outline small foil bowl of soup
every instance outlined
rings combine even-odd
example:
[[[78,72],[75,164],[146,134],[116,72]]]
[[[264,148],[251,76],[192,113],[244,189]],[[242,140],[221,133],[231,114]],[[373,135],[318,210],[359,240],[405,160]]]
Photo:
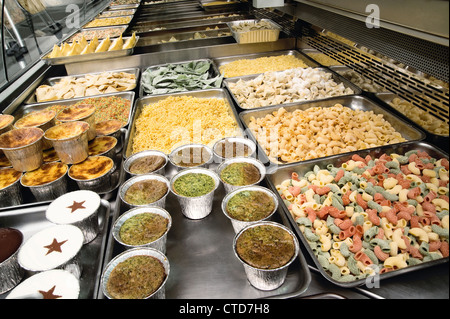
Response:
[[[80,104],[76,105],[72,105],[60,111],[56,116],[56,120],[64,123],[76,121],[81,121],[89,123],[89,129],[87,133],[87,137],[89,141],[95,138],[97,134],[96,131],[95,113],[96,109],[95,105],[89,104]]]
[[[228,159],[218,166],[217,172],[224,186],[226,193],[233,191],[241,187],[255,185],[259,184],[264,178],[266,173],[266,169],[263,163],[254,158],[244,157],[235,157],[237,158]]]
[[[124,163],[124,169],[129,177],[153,173],[154,174],[165,175],[167,163],[168,163],[168,156],[164,153],[160,151],[154,150],[146,150],[134,154],[127,158]]]
[[[20,266],[17,259],[19,249],[23,242],[23,235],[21,231],[17,229],[9,227],[2,227],[0,230],[0,295],[14,288],[22,279],[24,275],[24,270]]]
[[[44,109],[42,110],[34,111],[17,120],[14,124],[14,128],[38,127],[44,131],[44,132],[51,127],[55,125],[56,111],[49,109]],[[44,138],[42,147],[44,151],[52,147],[52,143]]]
[[[104,156],[90,156],[85,161],[71,166],[68,173],[69,178],[76,182],[76,183],[81,190],[89,190],[101,193],[107,192],[112,188],[113,182],[113,173],[116,167],[114,162],[111,158]]]
[[[125,251],[113,258],[107,265],[101,276],[101,286],[103,294],[109,299],[165,299],[165,287],[170,271],[169,259],[159,250],[151,248],[133,248]]]
[[[14,116],[13,116],[9,114],[0,114],[0,134],[2,134],[13,129]]]
[[[188,144],[175,148],[169,155],[169,160],[172,165],[179,171],[183,169],[199,167],[208,167],[209,164],[213,162],[213,155],[212,151],[208,146],[200,144]]]
[[[79,121],[69,122],[56,125],[45,131],[45,138],[51,142],[61,162],[68,164],[76,164],[85,160],[88,156],[88,142],[87,133],[89,129],[89,125],[87,122]]]
[[[14,206],[22,204],[23,200],[21,188],[20,183],[20,179],[23,173],[18,171],[13,168],[0,168],[0,207],[5,207]]]
[[[155,206],[164,208],[167,196],[170,190],[170,185],[168,179],[163,176],[155,174],[147,174],[132,177],[121,185],[119,189],[119,196],[124,205],[129,208],[148,206]]]
[[[256,144],[249,139],[240,137],[227,137],[217,141],[213,147],[214,158],[215,162],[219,164],[223,162],[227,159],[238,157],[251,157],[255,155],[256,149]]]
[[[277,289],[283,284],[286,278],[289,265],[295,260],[299,252],[299,244],[297,239],[293,232],[286,227],[278,223],[267,221],[262,221],[247,226],[234,236],[233,249],[237,258],[243,265],[247,278],[251,285],[258,289],[266,291]]]
[[[20,180],[21,185],[25,188],[29,189],[37,201],[47,201],[55,199],[67,192],[67,179],[68,165],[60,162],[52,162],[50,163],[44,163],[40,168],[23,174]]]
[[[176,195],[177,199],[180,204],[183,215],[190,219],[201,219],[206,217],[211,213],[214,199],[214,193],[220,184],[220,180],[216,173],[208,169],[202,168],[192,168],[183,170],[172,177],[170,184],[171,191]]]
[[[117,149],[118,141],[115,137],[109,136],[97,136],[92,140],[88,142],[88,152],[89,156],[100,156],[98,155],[106,156],[112,159],[116,162],[117,158]]]
[[[128,210],[117,219],[112,228],[112,234],[115,240],[127,249],[142,247],[148,247],[156,249],[164,253],[166,252],[167,235],[172,225],[172,219],[170,214],[165,209],[154,206],[148,207],[139,207]]]
[[[231,221],[235,233],[237,233],[243,228],[253,223],[263,221],[270,220],[278,207],[278,200],[276,195],[267,188],[255,185],[239,188],[229,193],[223,198],[221,207],[223,212]]]
[[[39,168],[43,162],[42,147],[42,140],[45,132],[39,128],[32,127],[30,128],[23,128],[11,130],[0,135],[0,147],[10,162],[13,168],[21,172],[30,171]]]

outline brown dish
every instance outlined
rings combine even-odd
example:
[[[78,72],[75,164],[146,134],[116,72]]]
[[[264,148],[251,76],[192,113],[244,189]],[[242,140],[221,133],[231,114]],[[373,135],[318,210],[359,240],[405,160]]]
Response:
[[[134,205],[144,205],[153,203],[157,201],[166,195],[168,191],[168,187],[165,182],[154,179],[149,179],[134,183],[128,188],[124,195],[124,200],[128,203]]]
[[[69,176],[76,180],[89,180],[97,178],[102,176],[111,171],[114,165],[113,160],[108,157],[100,156],[93,156],[86,159],[86,160],[80,163],[72,165],[69,170]]]
[[[257,226],[248,228],[242,231],[236,242],[236,249],[237,253],[242,260],[251,266],[258,269],[274,269],[282,267],[290,261],[295,254],[295,243],[291,234],[279,227],[268,225],[259,225]]]
[[[256,221],[264,219],[268,216],[274,211],[276,204],[272,196],[268,195],[266,192],[254,190],[242,190],[229,199],[226,206],[226,211],[231,218],[242,221]]]
[[[164,157],[156,155],[147,155],[149,156],[145,156],[138,158],[131,163],[128,170],[132,174],[144,174],[153,172],[159,169],[165,165],[166,161]]]
[[[91,115],[95,112],[95,106],[90,104],[81,104],[77,105],[73,105],[66,108],[59,112],[56,118],[59,121],[63,122],[70,121],[74,121],[83,119]]]
[[[143,255],[136,255],[128,258],[124,261],[118,264],[111,272],[106,286],[109,294],[116,299],[143,299],[154,293],[163,283],[166,277],[164,265],[155,257]]]

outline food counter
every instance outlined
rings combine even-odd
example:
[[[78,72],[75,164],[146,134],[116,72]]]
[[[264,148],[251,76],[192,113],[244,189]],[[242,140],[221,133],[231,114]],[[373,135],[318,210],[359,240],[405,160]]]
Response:
[[[58,269],[76,281],[71,286],[49,294],[77,293],[81,299],[107,299],[116,296],[179,299],[415,299],[448,299],[448,115],[448,100],[436,100],[448,95],[448,83],[398,67],[327,31],[306,25],[286,12],[295,12],[296,2],[287,3],[284,10],[255,8],[246,1],[219,2],[186,0],[156,1],[120,0],[94,13],[90,25],[85,25],[41,55],[40,70],[28,78],[2,102],[2,120],[8,121],[0,140],[3,158],[1,172],[16,182],[1,182],[0,230],[19,229],[22,237],[14,252],[0,263],[0,277],[10,272],[0,286],[0,298],[43,298],[28,290],[37,275]],[[256,191],[260,187],[272,195],[274,208],[268,224],[246,222],[247,230],[278,225],[299,248],[282,275],[246,265],[236,247],[240,231],[234,228],[226,200],[234,194]],[[50,128],[40,129],[43,140],[53,144],[32,152],[39,162],[37,167],[19,169],[12,131],[20,130],[12,123],[43,111],[54,111],[54,122]],[[62,238],[55,229],[54,244],[44,242],[47,229],[77,225],[86,239],[74,254],[56,266],[40,269],[26,266],[25,248],[31,244],[45,246],[50,255],[67,240],[76,241],[76,230],[70,238]],[[165,234],[145,246],[123,243],[122,227],[140,212],[165,220]],[[119,268],[130,260],[144,263],[144,255],[158,271],[158,285],[145,293],[138,287],[124,288]],[[24,176],[54,162],[66,165],[63,193],[51,182],[37,189],[22,183]],[[98,130],[90,137],[86,129],[61,148],[70,124],[88,122]],[[257,176],[255,180],[234,185],[224,172],[238,165],[245,166],[243,179]],[[184,196],[178,182],[190,174],[206,180],[200,187],[192,179],[182,187],[199,194]],[[361,59],[378,60],[377,76],[371,72],[361,73]],[[73,212],[57,223],[51,214],[55,207]],[[144,172],[133,172],[131,166],[150,151],[140,169],[159,164]],[[397,95],[417,108],[413,115],[398,106]],[[270,28],[276,28],[277,39],[264,36],[265,20],[271,19]],[[248,32],[247,43],[241,43],[233,27],[241,22],[242,32]],[[220,153],[219,142],[233,146],[233,155]],[[339,47],[339,54],[322,48],[320,41]],[[99,131],[105,122],[118,125],[105,134]],[[417,98],[422,92],[411,90],[420,84],[427,93],[425,97]],[[84,219],[74,221],[75,211],[86,212]],[[96,108],[86,117],[78,116],[92,105]],[[133,270],[148,277],[147,266]],[[385,69],[396,74],[387,79]],[[109,138],[114,146],[99,141]],[[91,42],[95,48],[85,53]],[[52,150],[57,159],[49,159]],[[365,247],[357,249],[358,240]],[[74,44],[84,45],[76,51]],[[204,150],[198,158],[197,148]],[[81,148],[87,152],[79,158]],[[352,225],[344,228],[343,221]]]

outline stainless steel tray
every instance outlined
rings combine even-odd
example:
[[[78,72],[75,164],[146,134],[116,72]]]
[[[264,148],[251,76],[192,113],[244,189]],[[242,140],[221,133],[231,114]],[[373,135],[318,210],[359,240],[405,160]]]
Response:
[[[311,281],[311,273],[301,252],[294,263],[289,266],[286,281],[280,288],[272,291],[264,291],[254,288],[247,280],[243,267],[234,254],[232,247],[234,232],[231,223],[221,210],[221,203],[226,191],[221,184],[214,195],[213,209],[210,215],[200,220],[191,220],[183,216],[177,200],[173,194],[167,195],[165,208],[172,216],[172,227],[167,236],[166,255],[170,264],[170,273],[166,286],[166,299],[245,299],[268,298],[280,299],[297,297],[306,291]],[[125,249],[119,245],[110,234],[105,255],[105,264]],[[117,198],[114,209],[113,222],[127,210],[121,206],[121,200]],[[274,221],[278,222],[290,227],[287,220],[281,211],[274,214]],[[170,169],[165,173],[168,178],[173,174]],[[105,299],[104,294],[100,292],[98,298]]]
[[[318,159],[300,163],[288,165],[279,169],[273,174],[267,176],[267,181],[271,189],[278,194],[276,190],[276,185],[278,185],[284,180],[291,178],[293,172],[297,172],[301,177],[307,172],[313,170],[315,165],[323,168],[331,164],[338,167],[346,161],[350,160],[353,154],[358,154],[364,158],[367,154],[377,158],[383,154],[392,154],[390,153],[404,154],[411,150],[416,150],[425,151],[431,156],[435,158],[440,158],[444,157],[448,159],[448,154],[430,144],[418,141],[414,141],[406,143],[393,145],[389,145],[373,149],[370,149]],[[350,282],[342,282],[335,280],[323,269],[299,227],[290,213],[284,201],[278,195],[281,206],[286,216],[289,220],[303,244],[303,249],[307,250],[316,267],[325,278],[336,285],[347,288],[360,286],[366,284],[366,279],[361,279]],[[382,274],[376,279],[383,280],[409,272],[416,271],[436,265],[448,262],[449,257],[423,263],[394,271],[392,271]]]
[[[143,47],[155,45],[167,45],[179,43],[182,43],[182,46],[187,43],[191,41],[200,41],[204,40],[222,38],[231,37],[231,35],[221,35],[229,32],[230,31],[226,28],[222,29],[203,31],[191,31],[175,33],[170,33],[162,35],[158,35],[147,37],[142,37],[138,45],[139,47]],[[206,38],[201,38],[195,39],[196,33],[199,33],[206,36]],[[176,39],[176,41],[171,41],[172,37]]]
[[[392,106],[391,107],[390,103],[393,99],[397,97],[402,98],[393,93],[389,93],[385,92],[386,93],[379,93],[375,94],[375,97],[379,99],[388,109],[392,110],[392,112],[399,115],[400,116],[404,117],[418,126],[423,130],[429,135],[435,137],[449,137],[449,135],[443,135],[434,133],[423,127],[418,123],[417,123],[412,119],[408,117],[408,114],[405,114],[401,113]],[[434,116],[432,113],[430,114]],[[425,111],[422,112],[426,113]]]
[[[37,86],[46,85],[52,86],[61,80],[68,77],[77,78],[81,78],[87,75],[92,75],[105,73],[109,72],[118,73],[122,72],[131,74],[135,75],[136,81],[136,87],[129,91],[122,91],[125,92],[131,92],[136,90],[138,86],[139,81],[140,69],[138,68],[126,68],[122,69],[110,70],[107,71],[90,73],[70,75],[68,76],[64,75],[64,76],[51,77],[44,80]],[[35,89],[32,94],[27,98],[26,98],[24,102],[25,104],[48,103],[46,102],[36,102]],[[50,101],[53,102],[57,102],[62,103],[63,101],[74,100],[78,99],[77,97],[73,99],[60,100]],[[93,96],[86,96],[82,98],[95,97]],[[117,92],[112,95],[119,93],[123,92]],[[102,96],[104,95],[106,94],[102,94]],[[98,96],[100,95],[95,95]]]
[[[122,169],[120,169],[123,161],[122,155],[124,142],[127,131],[126,129],[122,129],[118,138],[117,151],[118,152],[115,156],[115,162],[116,168],[111,177],[112,182],[107,191],[100,192],[98,193],[104,200],[108,200],[112,197],[114,192],[120,185],[125,175],[125,171]],[[0,216],[2,216],[4,212],[13,209],[22,209],[31,207],[35,207],[39,205],[44,205],[49,203],[53,200],[41,201],[37,201],[29,189],[19,184],[20,191],[22,196],[23,202],[22,204],[14,206],[10,206],[0,207]],[[76,182],[66,175],[64,178],[67,180],[67,192],[75,191],[80,189]]]
[[[272,40],[277,41],[279,37],[280,33],[282,29],[280,25],[269,19],[252,19],[250,20],[239,20],[228,22],[227,24],[231,32],[237,43],[241,44],[255,43],[259,43],[257,42],[241,42],[241,35],[250,32],[254,32],[252,31],[238,32],[233,29],[233,27],[237,26],[242,23],[249,23],[264,22],[268,23],[271,27],[270,31],[271,30],[275,30],[277,31],[276,35],[276,39]],[[265,40],[267,41],[261,41],[264,42],[273,42],[269,41]]]
[[[374,88],[371,90],[364,87],[363,87],[357,83],[350,81],[352,80],[343,75],[343,73],[348,71],[352,71],[353,70],[351,68],[341,65],[343,66],[330,66],[329,68],[352,83],[360,88],[362,92],[372,93],[382,93],[389,92],[388,90],[380,85],[379,85],[371,79],[365,75],[362,75],[355,71],[352,72],[358,73],[357,74],[364,79],[371,82],[365,84],[368,85],[372,86],[377,85],[378,88],[379,86],[379,91]]]
[[[260,53],[256,53],[243,55],[227,56],[229,57],[217,58],[213,59],[213,61],[216,65],[218,70],[223,66],[235,61],[245,59],[251,60],[263,57],[272,57],[277,56],[292,55],[298,59],[304,62],[307,66],[312,67],[318,67],[319,65],[315,62],[305,55],[296,50],[284,50],[282,51],[275,51]],[[260,72],[256,74],[261,74]],[[252,74],[247,74],[250,75]],[[233,77],[228,77],[231,78]]]
[[[362,93],[361,89],[352,83],[335,72],[327,68],[321,67],[316,67],[317,70],[332,74],[332,79],[338,84],[342,83],[345,88],[351,88],[354,93],[349,95],[358,95]],[[245,81],[249,81],[255,79],[262,74],[254,74],[256,75],[251,75],[229,78],[225,79],[224,82],[225,87],[228,89],[235,103],[240,111],[247,110],[252,110],[254,109],[243,108],[238,101],[236,97],[233,93],[229,86],[229,83],[235,83],[241,80]],[[289,105],[287,104],[281,104],[279,106]],[[283,72],[282,70],[277,72]],[[312,101],[318,101],[317,99]],[[303,102],[309,102],[308,100]],[[345,96],[350,96],[348,95],[342,95]],[[267,106],[270,107],[272,106]]]
[[[211,59],[200,59],[196,60],[192,60],[166,64],[162,64],[151,66],[144,68],[143,69],[143,74],[148,70],[156,70],[160,68],[160,67],[164,67],[169,65],[176,65],[183,64],[191,62],[198,62],[202,61],[205,62],[209,62],[211,65],[209,70],[208,71],[208,78],[212,78],[218,76],[219,72],[215,65]],[[152,95],[145,92],[144,93],[143,85],[142,76],[141,78],[139,90],[139,96],[141,97],[145,96]],[[183,91],[186,92],[190,90],[188,90]]]
[[[305,110],[312,107],[332,107],[337,103],[355,110],[372,111],[376,114],[382,114],[385,120],[389,122],[398,133],[399,131],[407,141],[419,141],[425,139],[425,134],[421,131],[412,127],[405,121],[386,110],[376,103],[366,97],[354,95],[350,96],[332,98],[310,102],[286,104],[287,105],[280,105],[241,112],[239,116],[244,126],[249,138],[253,140],[258,145],[258,157],[263,163],[270,164],[269,173],[279,168],[289,164],[296,164],[294,163],[279,164],[271,161],[262,148],[249,128],[249,124],[251,117],[257,118],[261,118],[277,110],[282,107],[291,112],[298,109],[301,110]],[[321,159],[326,159],[326,157]]]
[[[170,96],[190,96],[200,98],[221,98],[226,100],[229,106],[229,113],[235,120],[239,128],[239,129],[243,131],[243,127],[239,119],[237,112],[233,106],[232,101],[227,91],[223,89],[209,89],[207,90],[202,90],[169,94],[167,95],[152,95],[140,98],[136,100],[134,105],[132,119],[125,138],[124,150],[123,155],[125,159],[131,155],[132,155],[132,144],[131,142],[135,135],[135,122],[141,113],[144,106],[149,104],[156,103],[161,100],[163,100]]]
[[[122,34],[124,33],[127,27],[125,26],[119,26],[117,27],[113,26],[111,27],[101,27],[95,28],[81,29],[72,36],[65,41],[69,42],[73,42],[73,38],[78,35],[81,34],[89,32],[93,32],[106,30],[111,29],[120,29],[122,30]],[[96,37],[100,40],[106,38],[104,37]],[[90,42],[90,39],[89,40]]]
[[[101,60],[122,57],[130,55],[133,53],[135,47],[139,40],[139,36],[136,36],[136,41],[135,45],[131,48],[104,52],[92,53],[81,55],[70,56],[51,58],[48,57],[49,53],[44,54],[41,58],[41,60],[50,65],[61,65],[65,64],[83,62],[95,60]],[[124,42],[131,37],[123,37]],[[115,38],[111,38],[112,42]],[[122,27],[119,24],[118,27]]]
[[[110,217],[110,203],[102,199],[100,204],[99,213],[99,226],[100,231],[95,239],[81,248],[79,258],[82,269],[80,280],[80,292],[79,299],[95,299],[100,289],[100,277],[102,269],[105,250],[108,238],[108,232]],[[20,230],[24,236],[24,242],[34,234],[54,224],[47,220],[45,216],[48,205],[44,205],[30,208],[16,209],[0,213],[0,227],[11,227]],[[0,299],[5,299],[9,292],[0,295]]]

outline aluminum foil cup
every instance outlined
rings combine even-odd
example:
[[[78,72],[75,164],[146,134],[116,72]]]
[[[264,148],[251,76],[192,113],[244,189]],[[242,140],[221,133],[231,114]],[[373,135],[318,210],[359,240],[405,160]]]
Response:
[[[250,186],[259,184],[265,177],[266,173],[266,169],[263,163],[260,161],[254,158],[248,157],[237,157],[235,158],[225,160],[222,164],[220,164],[217,168],[217,173],[224,186],[226,193],[228,193],[245,186]],[[255,183],[248,185],[244,185],[240,186],[236,185],[232,185],[222,180],[220,177],[222,170],[228,166],[229,165],[235,163],[240,163],[238,162],[243,162],[250,163],[256,166],[258,169],[260,173],[260,179]]]
[[[45,132],[48,129],[56,124],[55,121],[56,111],[49,109],[43,109],[41,110],[32,112],[26,115],[15,122],[14,128],[37,127],[41,129]],[[42,142],[43,143],[42,148],[44,150],[51,148],[52,146],[51,142],[44,138]]]
[[[81,121],[70,122],[59,124],[45,131],[45,138],[51,142],[61,161],[66,164],[74,164],[82,162],[88,157],[88,140],[87,133],[89,129],[89,124]],[[61,134],[65,132],[67,134]]]
[[[234,237],[233,248],[235,254],[238,259],[243,265],[247,278],[251,285],[258,289],[266,291],[279,288],[284,282],[286,278],[289,265],[297,258],[299,251],[299,243],[296,237],[292,231],[286,227],[278,223],[268,221],[264,221],[249,225],[244,228]],[[270,225],[281,228],[288,232],[292,236],[295,247],[295,252],[293,257],[283,266],[275,269],[259,269],[251,266],[241,259],[236,250],[236,244],[237,240],[246,230],[261,225]]]
[[[100,230],[98,214],[101,203],[101,198],[97,193],[87,190],[76,190],[62,195],[51,202],[46,211],[46,219],[55,224],[60,225],[72,225],[77,227],[82,231],[84,238],[83,244],[89,243],[96,238]]]
[[[232,224],[235,233],[237,233],[246,226],[262,221],[272,220],[271,219],[278,208],[278,200],[276,195],[270,190],[264,187],[258,186],[250,186],[239,188],[229,193],[223,198],[221,207],[223,212],[225,216],[229,218]],[[229,200],[236,195],[243,191],[260,191],[265,193],[273,199],[275,205],[274,208],[270,214],[264,218],[260,220],[252,221],[244,221],[233,218],[229,215],[226,208]]]
[[[124,123],[118,120],[114,119],[110,119],[100,122],[96,123],[96,132],[97,136],[112,136],[118,139],[119,139],[122,133],[121,130],[124,125]]]
[[[133,248],[135,249],[130,249],[118,255],[109,262],[105,268],[102,274],[101,279],[101,287],[104,295],[110,299],[114,298],[108,293],[107,286],[108,281],[111,273],[116,266],[120,263],[131,257],[144,255],[153,257],[158,259],[163,265],[165,269],[166,275],[165,279],[157,290],[148,296],[143,299],[165,299],[165,285],[169,276],[170,270],[170,266],[169,261],[165,255],[158,250],[151,248]]]
[[[208,169],[204,168],[192,168],[190,169],[186,169],[181,171],[174,176],[172,178],[170,182],[170,188],[172,192],[176,195],[177,199],[180,204],[183,215],[190,219],[200,219],[204,218],[210,214],[212,210],[213,203],[215,190],[217,189],[220,184],[220,180],[216,173]],[[186,174],[190,174],[191,173],[200,173],[205,174],[213,178],[215,183],[215,187],[212,191],[205,195],[197,197],[188,197],[180,195],[176,193],[173,187],[176,180],[180,177]]]
[[[92,140],[88,142],[89,156],[105,156],[110,158],[117,164],[119,158],[117,150],[118,148],[118,141],[115,137],[111,136],[97,136]]]
[[[2,149],[13,167],[18,171],[23,171],[21,172],[30,171],[39,168],[43,162],[42,145],[42,139],[45,133],[39,128],[35,128],[24,128],[11,130],[0,135],[0,149]]]
[[[23,199],[20,184],[20,179],[22,175],[22,172],[17,171],[13,168],[2,168],[0,171],[0,186],[1,184],[0,193],[0,207],[6,207],[19,205],[23,203]]]
[[[24,276],[24,270],[20,266],[17,259],[18,253],[21,246],[9,257],[0,263],[0,295],[10,290],[20,283],[20,282]],[[23,235],[20,231],[16,230],[20,236],[20,246],[23,241]]]
[[[52,200],[66,193],[68,188],[67,179],[68,165],[58,162],[54,162],[43,164],[39,169],[23,174],[20,180],[21,185],[25,188],[29,188],[37,201],[45,201]],[[52,171],[53,166],[59,171],[50,175],[47,173]],[[30,181],[34,178],[34,182]]]
[[[79,104],[77,105],[72,105],[62,110],[57,114],[56,119],[57,120],[63,123],[67,123],[77,121],[81,121],[86,122],[90,125],[87,133],[87,137],[89,141],[95,138],[97,134],[96,129],[95,115],[96,107],[90,104]]]
[[[119,196],[123,204],[128,208],[142,207],[155,206],[160,207],[164,209],[167,196],[170,190],[170,184],[168,179],[163,176],[156,174],[146,174],[144,175],[134,176],[122,184],[119,188]],[[146,181],[147,180],[155,180],[163,182],[167,185],[167,191],[163,197],[156,201],[152,203],[141,205],[130,203],[125,200],[125,195],[129,188],[134,184],[138,182]]]
[[[176,171],[180,171],[180,170],[199,167],[203,168],[207,168],[213,161],[213,153],[211,149],[207,146],[202,144],[188,144],[175,148],[169,155],[169,160],[171,164],[175,167]],[[190,164],[191,156],[191,150],[192,148],[192,153],[196,158],[194,159],[194,163]],[[177,154],[181,151],[181,156]],[[201,163],[204,158],[205,158],[204,163]],[[188,165],[184,165],[184,163]]]
[[[147,247],[156,249],[164,253],[166,252],[167,235],[172,225],[172,220],[171,216],[165,209],[158,207],[137,207],[129,210],[123,214],[117,219],[112,228],[112,234],[116,241],[128,249],[134,248],[138,248]],[[122,226],[127,220],[136,215],[145,213],[150,213],[157,214],[167,219],[168,219],[167,229],[163,235],[157,239],[151,242],[141,245],[132,245],[124,243],[120,236],[120,230]]]
[[[28,275],[33,275],[40,272],[53,269],[61,269],[69,271],[79,279],[82,272],[82,264],[79,258],[79,253],[83,245],[84,239],[83,233],[78,227],[71,225],[54,225],[43,229],[32,235],[21,247],[18,254],[18,261],[21,267],[25,270]],[[50,247],[57,248],[56,244],[60,246],[61,252],[57,251],[51,251]]]
[[[254,157],[257,148],[255,143],[248,138],[238,137],[227,137],[217,141],[213,146],[214,162],[218,164],[222,163],[226,160],[230,158],[239,157]],[[233,149],[228,147],[232,142],[237,144],[236,152],[236,156],[233,156]],[[244,156],[244,146],[248,146],[248,154]],[[219,151],[225,146],[225,154]]]
[[[164,153],[160,151],[154,150],[145,150],[147,151],[142,151],[134,154],[130,156],[125,160],[124,165],[124,169],[128,177],[138,176],[141,175],[145,175],[143,174],[139,174],[130,172],[130,168],[134,161],[135,161],[144,157],[149,156],[161,156],[165,161],[164,165],[160,168],[154,171],[145,173],[146,174],[151,174],[149,173],[158,174],[164,176],[166,171],[166,167],[168,162],[168,156]]]
[[[13,129],[14,116],[13,116],[9,114],[0,114],[0,134],[2,134]]]
[[[94,191],[100,193],[104,193],[109,191],[114,183],[114,178],[113,174],[116,169],[116,165],[112,159],[108,157],[104,156],[93,156],[86,159],[86,160],[80,163],[72,165],[69,170],[68,175],[71,180],[75,181],[78,186],[81,190],[89,190]],[[83,169],[85,173],[89,173],[91,169],[98,173],[90,177],[86,174],[83,176],[78,176],[73,173],[81,167],[86,167]],[[88,165],[88,164],[96,161],[101,161],[98,167],[102,169],[101,173],[94,165]],[[102,164],[107,163],[104,165]]]

